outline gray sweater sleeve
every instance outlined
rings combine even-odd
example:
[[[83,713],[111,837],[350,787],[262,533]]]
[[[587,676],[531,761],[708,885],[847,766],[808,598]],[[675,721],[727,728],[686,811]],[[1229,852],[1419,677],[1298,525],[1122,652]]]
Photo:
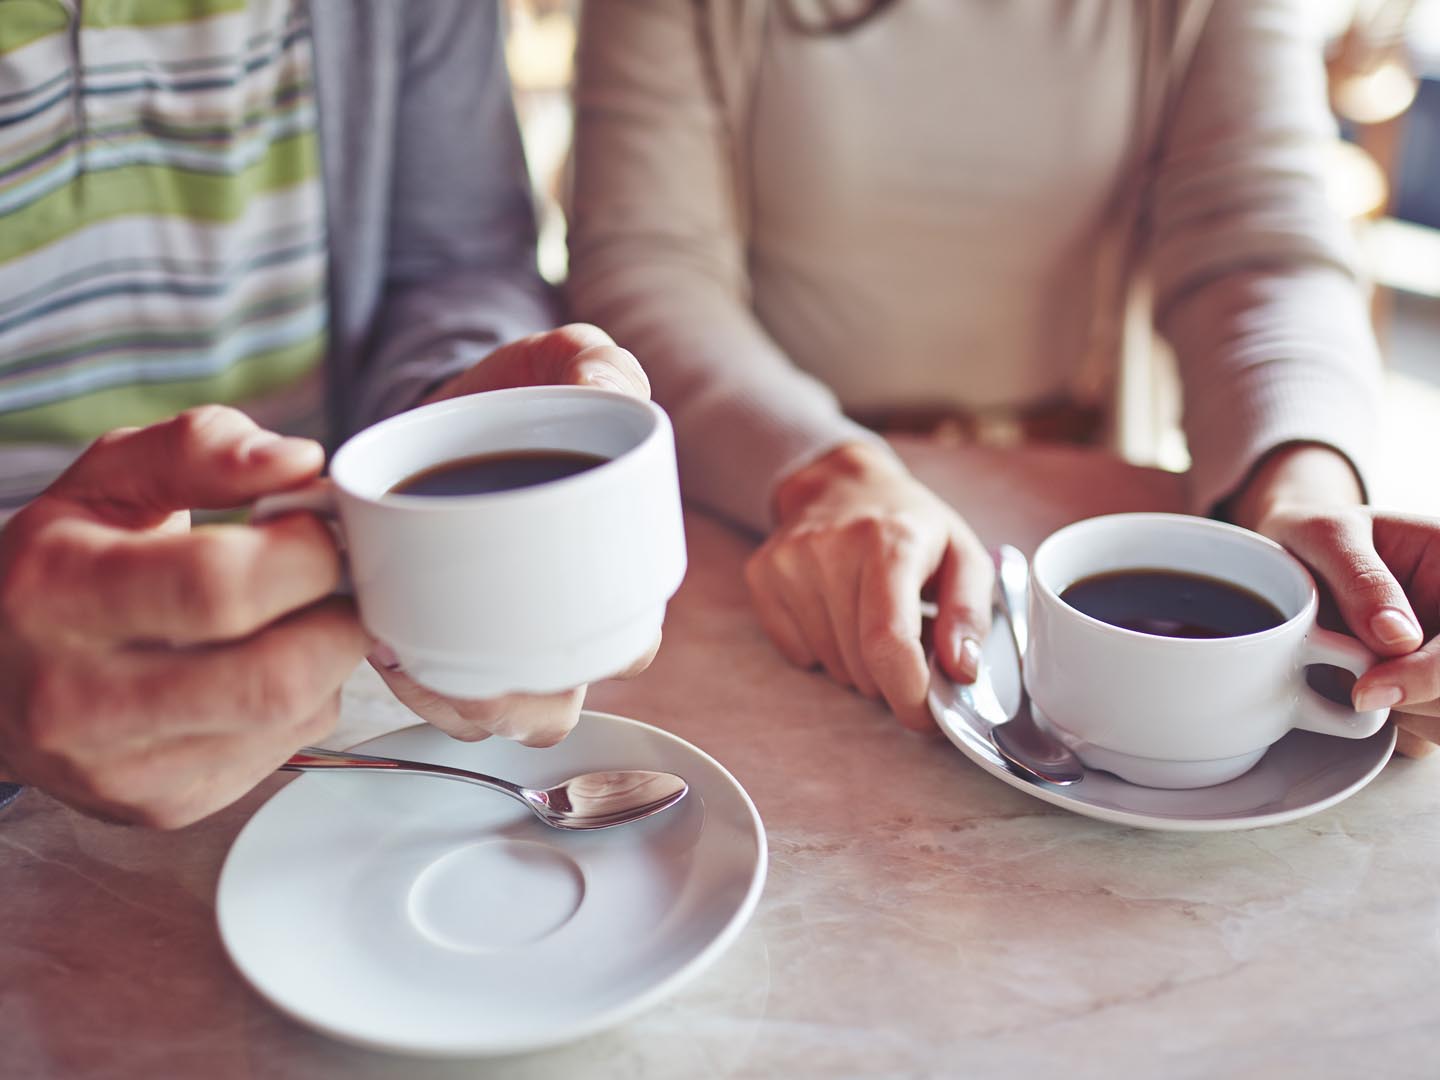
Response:
[[[464,0],[404,5],[401,69],[395,106],[383,291],[355,398],[354,422],[358,427],[411,406],[439,382],[479,361],[497,345],[556,324],[556,296],[538,272],[535,260],[536,223],[530,186],[511,97],[497,4]]]
[[[1324,153],[1335,133],[1328,111],[1319,44],[1308,36],[1300,0],[1215,0],[1158,155],[1150,206],[1157,322],[1177,353],[1184,392],[1184,424],[1193,460],[1190,481],[1192,509],[1203,514],[1234,493],[1254,464],[1270,450],[1290,442],[1317,442],[1336,448],[1365,476],[1379,427],[1380,369],[1377,349],[1352,263],[1350,238],[1326,199]]]

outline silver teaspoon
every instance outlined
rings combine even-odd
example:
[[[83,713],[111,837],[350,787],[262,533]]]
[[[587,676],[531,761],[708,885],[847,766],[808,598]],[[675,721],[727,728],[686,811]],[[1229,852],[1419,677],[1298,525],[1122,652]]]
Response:
[[[1068,747],[1040,727],[1035,720],[1023,678],[1024,655],[1028,644],[1028,621],[1026,605],[1029,572],[1027,559],[1019,550],[1002,544],[996,551],[997,591],[1017,655],[1017,667],[1020,672],[1019,705],[1011,717],[994,725],[990,732],[991,741],[1008,763],[1032,779],[1061,786],[1076,783],[1085,777],[1085,767]]]
[[[543,823],[562,830],[593,830],[624,824],[655,814],[682,800],[689,788],[681,777],[668,773],[638,770],[585,773],[545,789],[531,788],[484,774],[443,765],[304,747],[278,768],[283,771],[354,770],[431,776],[472,783],[507,795],[525,804]]]

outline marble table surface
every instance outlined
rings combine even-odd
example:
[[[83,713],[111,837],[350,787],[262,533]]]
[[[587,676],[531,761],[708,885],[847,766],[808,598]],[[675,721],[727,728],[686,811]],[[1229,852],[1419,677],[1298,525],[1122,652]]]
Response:
[[[1393,761],[1370,786],[1339,806],[1288,826],[1206,835],[1142,832],[1083,818],[1039,802],[983,773],[942,739],[905,733],[883,710],[777,658],[750,613],[740,571],[752,541],[699,514],[690,516],[691,573],[669,611],[664,648],[641,679],[591,688],[590,704],[674,730],[724,762],[751,794],[768,828],[769,879],[754,921],[717,964],[670,999],[622,1028],[555,1051],[495,1061],[421,1061],[354,1049],[305,1030],[268,1007],[233,971],[218,941],[212,905],[226,848],[250,814],[289,777],[275,776],[238,804],[188,829],[166,834],[95,823],[30,790],[0,816],[0,1076],[15,1078],[326,1077],[993,1077],[1060,1071],[1070,1077],[1433,1077],[1440,1068],[1440,763]],[[901,444],[916,471],[965,511],[987,543],[1008,541],[1028,549],[1060,523],[1099,512],[1178,506],[1178,479],[1077,451],[999,452]],[[410,723],[376,679],[359,672],[348,685],[337,747]]]

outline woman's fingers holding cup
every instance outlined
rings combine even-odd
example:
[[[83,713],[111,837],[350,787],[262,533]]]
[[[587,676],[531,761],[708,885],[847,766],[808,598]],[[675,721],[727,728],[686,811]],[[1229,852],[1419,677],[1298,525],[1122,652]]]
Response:
[[[1397,728],[1397,752],[1407,757],[1418,758],[1428,756],[1440,749],[1440,708],[1434,702],[1418,707],[1413,711],[1398,712],[1390,714]]]
[[[1358,711],[1386,708],[1440,715],[1440,638],[1436,638],[1417,650],[1406,655],[1386,660],[1372,668],[1357,680],[1352,693],[1352,700]]]
[[[1423,639],[1418,620],[1401,584],[1374,548],[1372,521],[1365,510],[1349,509],[1326,512],[1282,514],[1266,523],[1262,529],[1307,563],[1327,585],[1349,629],[1369,648],[1383,656],[1399,656],[1419,648]]]

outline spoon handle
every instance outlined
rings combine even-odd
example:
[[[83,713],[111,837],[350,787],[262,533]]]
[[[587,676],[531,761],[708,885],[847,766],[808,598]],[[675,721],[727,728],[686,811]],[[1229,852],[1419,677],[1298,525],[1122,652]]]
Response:
[[[1019,550],[1008,545],[1002,545],[996,550],[995,557],[997,573],[997,583],[1017,650],[1022,661],[1028,647],[1028,621],[1027,598],[1029,583],[1028,561]]]
[[[519,785],[488,775],[443,765],[331,750],[313,747],[303,747],[278,768],[282,771],[298,771],[349,770],[432,776],[471,783],[507,794],[529,805],[524,788]]]

